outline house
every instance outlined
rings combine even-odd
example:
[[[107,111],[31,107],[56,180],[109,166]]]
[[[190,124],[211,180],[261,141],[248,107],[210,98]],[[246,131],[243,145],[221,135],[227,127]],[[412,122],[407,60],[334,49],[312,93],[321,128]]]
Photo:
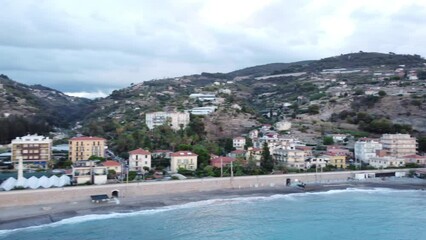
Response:
[[[106,167],[108,172],[111,170],[115,171],[116,174],[121,174],[122,172],[122,167],[120,163],[116,161],[108,160],[106,161],[102,163],[101,162],[101,167],[102,166]]]
[[[249,147],[247,150],[245,158],[248,161],[255,161],[257,166],[260,166],[260,162],[262,157],[262,152],[264,151],[260,148]]]
[[[86,136],[80,137],[75,137],[69,140],[69,159],[73,162],[84,160],[88,160],[91,156],[95,156],[104,158],[105,156],[106,143],[106,139],[98,137]]]
[[[252,139],[258,138],[259,132],[257,129],[253,129],[255,130],[251,130],[249,133],[249,138]]]
[[[236,158],[229,157],[223,156],[216,156],[210,160],[210,165],[214,167],[221,168],[221,166],[229,165],[230,164],[236,160]]]
[[[405,165],[405,160],[401,158],[393,157],[387,156],[389,157],[375,157],[370,159],[369,163],[372,167],[379,168],[399,167],[404,167]]]
[[[85,160],[87,161],[77,161],[73,164],[72,169],[72,178],[74,183],[78,185],[81,184],[94,184],[98,185],[107,183],[107,173],[108,175],[107,167],[103,166],[97,166],[95,162],[96,161],[90,161]]]
[[[313,150],[312,152],[313,147],[305,146],[295,146],[295,149],[303,151],[305,156],[307,159],[313,157]]]
[[[52,158],[52,140],[48,137],[41,136],[35,135],[29,135],[25,136],[16,138],[11,141],[11,161],[14,166],[15,164],[15,169],[17,169],[18,162],[21,157],[23,161],[23,165],[24,169],[28,169],[32,168],[36,169],[40,168],[43,169],[47,169],[50,162]]]
[[[346,156],[352,156],[352,153],[347,149],[340,147],[342,146],[334,145],[330,145],[332,146],[327,146],[327,154],[329,153],[337,155]]]
[[[183,169],[195,171],[197,168],[197,163],[198,155],[193,153],[189,151],[179,151],[171,154],[171,172],[176,172],[180,169]]]
[[[328,153],[324,154],[323,158],[328,158],[329,160],[329,164],[336,167],[337,168],[345,169],[346,167],[346,155],[337,153],[330,152],[326,152]]]
[[[318,156],[320,157],[316,157],[310,158],[305,161],[305,165],[306,169],[310,169],[312,166],[316,166],[316,168],[324,168],[329,163],[330,159],[326,156]]]
[[[242,150],[233,150],[235,151],[231,151],[228,155],[229,157],[234,158],[241,159],[245,159],[246,155],[246,152],[248,151]]]
[[[237,149],[238,150],[243,150],[245,145],[246,145],[246,139],[243,137],[237,137],[233,138],[233,147]]]
[[[413,155],[408,155],[403,157],[405,160],[406,164],[409,163],[411,163],[416,164],[421,166],[426,167],[426,156],[420,156],[415,154]]]
[[[148,151],[141,148],[137,149],[129,152],[129,170],[132,171],[142,171],[144,167],[149,167],[147,168],[151,169],[151,153]]]
[[[189,124],[190,120],[190,114],[187,112],[153,112],[151,113],[147,113],[146,116],[146,123],[147,127],[151,130],[158,126],[165,125],[165,124],[169,125],[172,129],[177,130],[181,130],[179,129],[184,128]]]

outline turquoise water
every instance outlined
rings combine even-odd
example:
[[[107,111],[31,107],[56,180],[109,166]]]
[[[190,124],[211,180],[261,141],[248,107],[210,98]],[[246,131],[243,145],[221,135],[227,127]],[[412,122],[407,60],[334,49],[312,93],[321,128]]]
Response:
[[[286,195],[276,195],[268,197],[249,197],[229,199],[221,199],[196,202],[175,206],[124,214],[92,215],[68,219],[49,225],[13,230],[0,231],[0,239],[38,240],[57,239],[77,239],[81,240],[90,239],[334,239],[338,240],[357,239],[391,240],[395,239],[426,240],[426,191],[410,190],[374,189],[369,190],[357,189],[348,189],[317,193],[302,193]]]

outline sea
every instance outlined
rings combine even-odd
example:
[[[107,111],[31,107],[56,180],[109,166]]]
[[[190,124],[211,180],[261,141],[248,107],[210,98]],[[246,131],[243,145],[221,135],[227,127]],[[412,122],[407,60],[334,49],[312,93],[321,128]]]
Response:
[[[404,239],[411,240],[426,240],[426,191],[418,190],[398,190],[382,188],[366,189],[353,189],[333,190],[325,192],[299,193],[284,195],[275,195],[264,197],[244,197],[201,201],[129,213],[115,213],[100,215],[90,215],[71,218],[50,224],[19,229],[0,231],[0,239],[16,240],[40,240],[59,239],[63,240],[114,239],[180,239],[184,240],[207,239],[300,239],[307,240],[311,239],[342,240],[398,240]]]

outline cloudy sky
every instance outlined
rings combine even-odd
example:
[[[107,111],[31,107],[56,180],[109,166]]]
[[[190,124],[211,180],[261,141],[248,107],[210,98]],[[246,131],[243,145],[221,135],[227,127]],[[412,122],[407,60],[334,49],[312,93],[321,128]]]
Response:
[[[183,0],[176,1],[108,0],[0,0],[1,9],[0,20],[0,72],[17,81],[29,84],[42,84],[71,94],[92,97],[102,96],[114,89],[118,89],[133,83],[154,79],[206,72],[227,72],[246,67],[275,62],[288,62],[327,57],[345,53],[363,51],[389,52],[426,55],[426,0],[359,0],[355,1],[331,0]]]

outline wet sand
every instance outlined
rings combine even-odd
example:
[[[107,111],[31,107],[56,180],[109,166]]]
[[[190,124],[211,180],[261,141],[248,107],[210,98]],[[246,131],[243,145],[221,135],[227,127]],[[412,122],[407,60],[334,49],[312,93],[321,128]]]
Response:
[[[426,190],[426,180],[414,179],[384,180],[376,179],[372,181],[354,181],[342,183],[324,184],[308,184],[304,189],[296,187],[272,187],[241,189],[229,189],[217,191],[201,192],[194,192],[178,194],[166,194],[141,197],[135,197],[119,198],[119,205],[115,201],[100,203],[93,203],[89,200],[85,201],[71,202],[65,202],[58,204],[0,208],[0,229],[13,229],[46,224],[77,216],[81,216],[95,214],[122,213],[158,208],[166,206],[177,205],[192,202],[214,199],[261,196],[269,196],[277,194],[284,194],[308,192],[316,192],[333,190],[351,188],[381,188],[404,189],[417,189]]]

